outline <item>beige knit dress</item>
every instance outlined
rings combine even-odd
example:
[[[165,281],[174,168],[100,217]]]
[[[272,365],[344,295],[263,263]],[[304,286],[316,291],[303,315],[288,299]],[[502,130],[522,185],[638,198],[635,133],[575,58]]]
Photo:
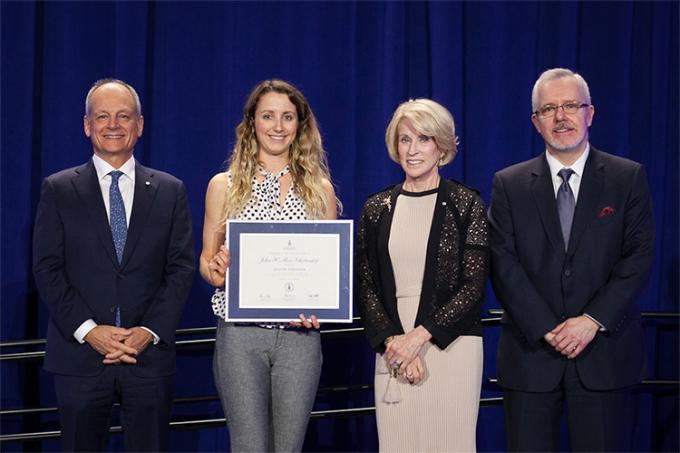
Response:
[[[411,385],[400,375],[396,380],[400,395],[400,403],[385,403],[385,395],[390,377],[383,356],[376,354],[375,396],[380,452],[433,452],[476,451],[476,423],[478,414],[483,364],[482,338],[477,336],[460,336],[443,351],[429,342],[421,349],[421,356],[427,370],[425,379],[417,385]],[[425,265],[427,243],[437,195],[435,191],[418,194],[401,192],[396,205],[390,233],[389,252],[395,276],[397,304],[400,320],[406,332],[413,329],[419,303]]]

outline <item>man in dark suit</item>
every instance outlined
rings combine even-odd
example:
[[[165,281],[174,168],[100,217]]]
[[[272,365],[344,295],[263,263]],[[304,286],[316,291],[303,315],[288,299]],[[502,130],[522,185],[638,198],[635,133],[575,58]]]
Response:
[[[566,404],[569,439],[572,450],[629,450],[631,390],[643,377],[643,348],[639,309],[636,298],[644,286],[653,261],[654,227],[648,186],[643,165],[595,149],[588,143],[588,130],[594,115],[587,84],[581,76],[566,69],[556,68],[544,72],[537,81],[532,92],[532,122],[545,141],[546,152],[537,157],[502,170],[495,175],[489,213],[492,241],[492,281],[495,292],[504,309],[498,355],[498,379],[503,388],[508,449],[512,451],[553,451],[559,449],[560,417]]]
[[[126,449],[158,451],[167,449],[170,414],[174,389],[175,355],[175,330],[192,283],[195,265],[192,226],[183,183],[171,175],[141,166],[133,157],[134,145],[142,133],[144,122],[138,95],[131,86],[120,80],[106,79],[95,83],[86,98],[85,133],[91,140],[94,152],[92,159],[83,165],[53,174],[44,180],[36,217],[34,237],[34,274],[39,293],[47,304],[50,316],[44,369],[54,373],[62,435],[62,446],[65,451],[106,450],[111,406],[117,401],[121,402],[121,417]]]

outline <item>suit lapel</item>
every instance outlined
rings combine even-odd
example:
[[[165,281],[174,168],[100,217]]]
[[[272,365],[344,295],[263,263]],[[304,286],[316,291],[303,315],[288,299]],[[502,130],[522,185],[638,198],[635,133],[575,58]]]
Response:
[[[582,235],[590,221],[597,217],[597,213],[596,209],[601,196],[604,183],[604,166],[600,160],[598,155],[598,151],[591,147],[590,154],[584,168],[583,177],[579,189],[579,193],[574,215],[568,251],[570,257],[574,252]]]
[[[535,159],[535,164],[532,170],[531,192],[537,205],[544,228],[551,243],[557,252],[561,254],[564,253],[564,244],[562,236],[556,204],[553,185],[548,164],[544,155],[542,155]]]
[[[121,267],[125,266],[129,260],[140,238],[148,219],[149,214],[158,188],[152,172],[138,163],[136,163],[135,170],[135,177],[134,198],[127,238]]]
[[[76,174],[72,180],[72,183],[79,196],[82,200],[94,229],[105,251],[109,258],[113,263],[115,267],[119,266],[115,251],[110,227],[96,171],[93,163],[90,159],[88,163],[76,169]]]

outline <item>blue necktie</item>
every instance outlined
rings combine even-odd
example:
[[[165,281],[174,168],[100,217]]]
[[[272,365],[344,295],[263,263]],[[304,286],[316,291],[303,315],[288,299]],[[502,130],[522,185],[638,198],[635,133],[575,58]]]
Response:
[[[574,172],[572,169],[564,168],[558,172],[558,175],[563,181],[558,190],[556,201],[565,248],[567,251],[569,242],[575,207],[575,198],[569,183],[569,179]]]
[[[127,226],[125,208],[119,186],[119,179],[123,172],[116,170],[109,173],[112,179],[109,192],[110,204],[110,225],[115,249],[118,261],[120,264],[122,261],[127,234]],[[116,316],[115,325],[119,328],[121,324],[120,307],[116,306]]]

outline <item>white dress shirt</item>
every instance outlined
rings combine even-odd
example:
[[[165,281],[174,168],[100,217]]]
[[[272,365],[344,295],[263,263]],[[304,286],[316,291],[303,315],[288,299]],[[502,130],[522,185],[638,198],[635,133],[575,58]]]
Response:
[[[110,219],[110,200],[109,191],[111,184],[112,178],[109,173],[115,170],[123,172],[119,179],[119,187],[125,209],[126,219],[127,226],[129,226],[134,197],[135,169],[135,160],[133,156],[120,167],[116,169],[97,155],[93,155],[93,162],[97,175],[108,218]]]
[[[550,169],[551,177],[553,184],[555,198],[557,195],[558,191],[563,181],[559,175],[559,171],[564,168],[569,168],[574,171],[569,180],[569,184],[574,195],[575,204],[578,200],[578,196],[584,169],[590,150],[590,146],[588,142],[584,151],[580,157],[570,166],[566,167],[546,150],[546,158]]]
[[[92,159],[97,175],[108,219],[110,220],[110,201],[109,192],[112,180],[110,172],[118,170],[124,174],[120,176],[118,183],[125,209],[126,223],[129,226],[134,198],[135,174],[135,160],[133,155],[118,169],[115,168],[95,154]],[[84,343],[84,338],[97,324],[94,320],[88,319],[74,332],[74,336],[79,343]],[[152,331],[145,327],[139,326],[152,334],[154,344],[159,343],[159,337]]]

